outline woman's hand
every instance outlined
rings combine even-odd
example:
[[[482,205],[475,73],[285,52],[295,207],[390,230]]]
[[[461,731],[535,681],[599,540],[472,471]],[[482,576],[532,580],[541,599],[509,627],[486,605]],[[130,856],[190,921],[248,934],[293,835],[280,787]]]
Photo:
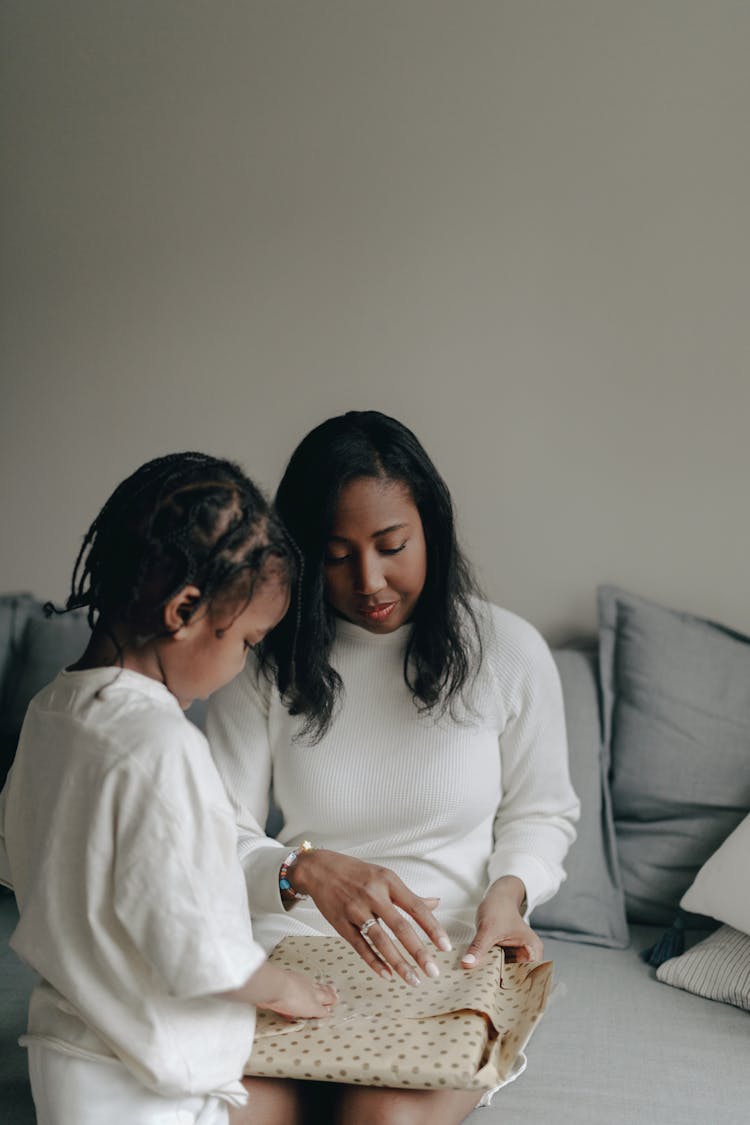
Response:
[[[521,911],[521,905],[525,898],[525,889],[522,881],[513,876],[504,876],[492,884],[478,908],[476,918],[477,927],[473,940],[460,961],[465,968],[473,968],[481,964],[488,951],[498,945],[514,950],[514,959],[518,961],[532,961],[541,960],[543,956],[543,943],[531,927],[524,921]]]
[[[392,870],[323,848],[300,853],[293,867],[293,884],[296,891],[310,895],[318,909],[340,935],[350,943],[368,965],[382,977],[389,978],[393,969],[410,985],[420,984],[413,965],[403,954],[409,954],[427,976],[438,976],[439,972],[422,938],[398,908],[411,917],[438,948],[448,951],[451,947],[447,935],[432,913],[440,900],[422,898],[411,892]],[[362,936],[361,929],[367,924],[367,937]],[[393,939],[384,928],[392,931]]]

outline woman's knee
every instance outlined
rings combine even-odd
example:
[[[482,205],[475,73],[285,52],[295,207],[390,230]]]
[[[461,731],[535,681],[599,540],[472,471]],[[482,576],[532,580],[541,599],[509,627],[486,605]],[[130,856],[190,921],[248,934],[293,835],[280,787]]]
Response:
[[[480,1094],[468,1091],[422,1091],[349,1087],[342,1095],[336,1125],[459,1125],[477,1104]]]
[[[301,1103],[298,1091],[298,1083],[289,1080],[258,1078],[247,1078],[242,1081],[248,1092],[248,1101],[244,1107],[232,1107],[229,1111],[229,1125],[302,1125],[302,1116]]]

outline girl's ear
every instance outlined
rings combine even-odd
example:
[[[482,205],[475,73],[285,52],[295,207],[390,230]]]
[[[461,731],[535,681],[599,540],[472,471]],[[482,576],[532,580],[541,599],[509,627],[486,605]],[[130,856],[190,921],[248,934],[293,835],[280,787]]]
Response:
[[[164,624],[169,633],[175,636],[190,623],[197,607],[201,600],[201,592],[195,585],[188,585],[183,588],[166,603],[163,612]]]

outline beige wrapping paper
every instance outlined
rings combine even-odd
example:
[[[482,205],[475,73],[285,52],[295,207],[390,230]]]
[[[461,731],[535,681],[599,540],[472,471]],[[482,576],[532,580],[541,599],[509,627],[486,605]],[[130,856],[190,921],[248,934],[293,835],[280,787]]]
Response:
[[[427,1089],[488,1089],[502,1084],[512,1071],[545,1008],[552,978],[552,962],[505,964],[501,948],[491,951],[482,967],[470,971],[460,968],[459,953],[432,952],[442,974],[437,979],[423,978],[419,988],[406,985],[398,976],[387,982],[374,974],[343,938],[286,937],[274,950],[270,960],[282,967],[302,971],[336,986],[340,1000],[330,1020],[289,1022],[269,1012],[259,1011],[252,1053],[244,1072],[249,1075],[306,1079],[375,1086]]]

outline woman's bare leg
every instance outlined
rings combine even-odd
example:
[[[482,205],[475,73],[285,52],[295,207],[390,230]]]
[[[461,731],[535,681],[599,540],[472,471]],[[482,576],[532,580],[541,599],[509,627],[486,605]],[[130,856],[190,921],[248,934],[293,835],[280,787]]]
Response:
[[[284,1079],[262,1078],[244,1078],[243,1083],[249,1094],[248,1103],[242,1107],[229,1107],[229,1125],[303,1125],[302,1110],[298,1087],[299,1083]]]
[[[459,1125],[477,1105],[482,1095],[480,1091],[450,1090],[441,1091],[423,1090],[402,1090],[386,1088],[366,1088],[349,1086],[342,1089],[336,1125]]]
[[[459,1125],[476,1106],[482,1094],[477,1091],[454,1091],[402,1090],[264,1078],[247,1078],[243,1081],[250,1095],[246,1107],[229,1109],[229,1125],[348,1125]]]

